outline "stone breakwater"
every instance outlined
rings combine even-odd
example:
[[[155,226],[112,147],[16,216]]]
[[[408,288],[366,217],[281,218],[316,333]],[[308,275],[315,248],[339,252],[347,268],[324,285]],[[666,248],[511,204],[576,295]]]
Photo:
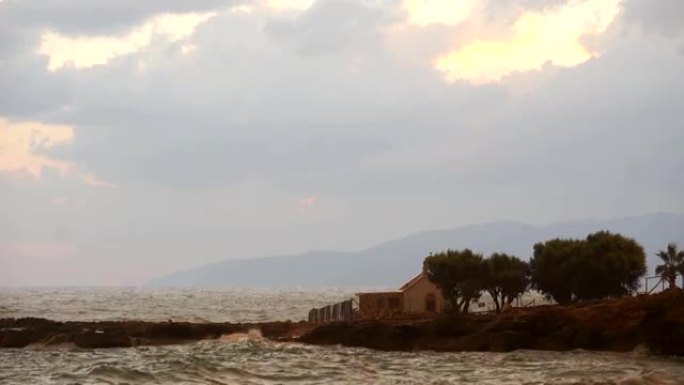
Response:
[[[204,339],[218,339],[224,336],[258,329],[263,337],[272,340],[298,342],[321,345],[341,345],[391,351],[433,350],[438,351],[490,351],[503,352],[521,349],[562,351],[580,349],[606,351],[630,351],[642,346],[657,354],[684,356],[684,291],[674,290],[655,295],[632,297],[567,306],[544,306],[522,309],[499,315],[463,315],[427,320],[395,320],[359,321],[318,325],[301,322],[273,322],[248,324],[230,323],[195,323],[126,321],[118,322],[58,322],[35,318],[9,319],[0,320],[0,348],[20,348],[37,344],[46,345],[72,344],[81,348],[101,348],[184,343]]]
[[[150,322],[138,321],[72,322],[59,322],[37,318],[23,318],[19,319],[0,319],[0,348],[21,348],[36,344],[48,346],[71,344],[81,348],[105,348],[130,347],[144,345],[155,345],[178,344],[207,339],[217,339],[231,335],[246,334],[257,329],[264,338],[272,339],[293,338],[299,329],[308,326],[303,322],[274,322],[247,324],[231,323]]]

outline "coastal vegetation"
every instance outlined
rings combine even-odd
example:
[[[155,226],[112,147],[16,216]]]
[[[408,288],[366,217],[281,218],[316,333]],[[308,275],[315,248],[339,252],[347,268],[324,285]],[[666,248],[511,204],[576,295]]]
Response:
[[[466,249],[461,251],[453,250],[449,250],[429,256],[425,259],[424,266],[428,279],[436,284],[442,293],[443,297],[449,301],[452,309],[456,311],[467,313],[472,300],[479,298],[484,287],[484,261],[482,255],[475,253],[470,249]]]
[[[631,294],[637,291],[640,285],[640,279],[647,273],[645,253],[642,246],[630,238],[604,231],[589,234],[585,239],[554,239],[534,245],[534,254],[528,263],[508,254],[496,253],[486,258],[470,249],[454,250],[432,254],[425,259],[424,266],[428,279],[438,286],[454,311],[468,313],[470,302],[481,297],[484,291],[492,297],[497,313],[531,288],[561,304],[568,304],[587,300],[613,298]],[[666,271],[675,271],[668,267]]]
[[[431,255],[425,259],[424,265],[428,279],[437,285],[445,298],[450,302],[452,311],[467,313],[471,302],[481,297],[483,291],[490,294],[495,304],[496,311],[500,312],[505,303],[511,304],[515,298],[528,290],[530,283],[530,269],[527,263],[514,256],[500,253],[496,253],[487,258],[468,249],[460,251],[452,250]]]
[[[494,301],[496,311],[498,314],[506,304],[510,305],[520,295],[528,291],[530,284],[530,277],[531,273],[529,264],[514,256],[511,256],[504,253],[494,253],[489,258],[484,261],[484,273],[483,286],[484,290],[488,292]]]
[[[655,272],[658,275],[670,285],[670,289],[674,289],[677,285],[676,279],[678,274],[684,275],[684,251],[678,249],[676,243],[669,243],[666,250],[661,250],[656,254],[663,262],[663,264],[657,266]],[[684,280],[682,286],[684,289]]]
[[[642,246],[630,238],[604,231],[588,235],[584,240],[572,239],[555,239],[534,245],[534,254],[530,261],[533,288],[559,303],[564,304],[587,300],[613,298],[633,294],[640,286],[640,280],[647,272],[645,253]]]

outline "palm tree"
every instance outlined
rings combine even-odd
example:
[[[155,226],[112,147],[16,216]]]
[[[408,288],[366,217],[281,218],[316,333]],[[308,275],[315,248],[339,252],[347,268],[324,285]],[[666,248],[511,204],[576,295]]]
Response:
[[[661,250],[656,254],[664,263],[664,264],[657,266],[655,272],[669,283],[670,289],[676,288],[676,276],[679,274],[684,274],[684,251],[680,251],[675,243],[669,243],[666,251]]]

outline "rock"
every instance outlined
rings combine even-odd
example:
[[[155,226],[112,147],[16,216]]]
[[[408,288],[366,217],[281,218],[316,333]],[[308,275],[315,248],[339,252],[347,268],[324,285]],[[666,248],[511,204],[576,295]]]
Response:
[[[73,342],[80,348],[114,348],[129,347],[133,346],[131,339],[129,336],[123,333],[114,333],[110,332],[98,333],[91,331],[74,336]]]
[[[520,349],[529,349],[562,351],[576,349],[626,351],[642,346],[657,354],[684,356],[684,293],[680,289],[654,295],[631,297],[567,306],[543,306],[514,310],[507,314],[493,315],[453,315],[438,319],[357,321],[344,323],[314,324],[303,322],[274,322],[251,324],[126,321],[122,322],[56,322],[38,318],[0,319],[0,348],[20,348],[39,343],[48,345],[73,343],[82,348],[102,348],[181,343],[204,339],[217,339],[224,335],[259,331],[263,337],[275,340],[325,345],[337,344],[383,350],[488,351],[510,351]]]
[[[576,349],[622,351],[632,350],[642,344],[652,351],[661,354],[684,356],[684,293],[679,290],[650,296],[637,296],[570,306],[542,306],[534,308],[517,309],[509,314],[494,316],[467,315],[399,324],[396,320],[342,323],[319,326],[301,337],[301,341],[314,344],[337,344],[387,350],[487,351],[508,351],[520,349],[529,349],[563,351]]]
[[[31,344],[37,341],[35,334],[30,331],[20,331],[12,330],[10,331],[5,331],[0,334],[0,347],[5,348],[22,348]]]

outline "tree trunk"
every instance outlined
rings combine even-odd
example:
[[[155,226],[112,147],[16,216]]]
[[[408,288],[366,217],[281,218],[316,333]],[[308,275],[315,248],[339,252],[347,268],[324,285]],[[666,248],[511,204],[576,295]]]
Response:
[[[463,313],[464,312],[463,309],[464,300],[462,297],[461,301],[457,301],[457,306],[456,308],[459,313]]]
[[[467,298],[469,299],[464,299],[464,304],[463,313],[466,314],[469,312],[469,308],[472,298]]]
[[[501,305],[499,301],[499,294],[495,291],[490,291],[489,293],[493,300],[495,304],[496,312],[497,314],[501,312]]]
[[[461,312],[460,305],[458,299],[459,298],[452,297],[451,296],[450,301],[452,307],[452,311],[456,311],[454,312],[459,313]]]

